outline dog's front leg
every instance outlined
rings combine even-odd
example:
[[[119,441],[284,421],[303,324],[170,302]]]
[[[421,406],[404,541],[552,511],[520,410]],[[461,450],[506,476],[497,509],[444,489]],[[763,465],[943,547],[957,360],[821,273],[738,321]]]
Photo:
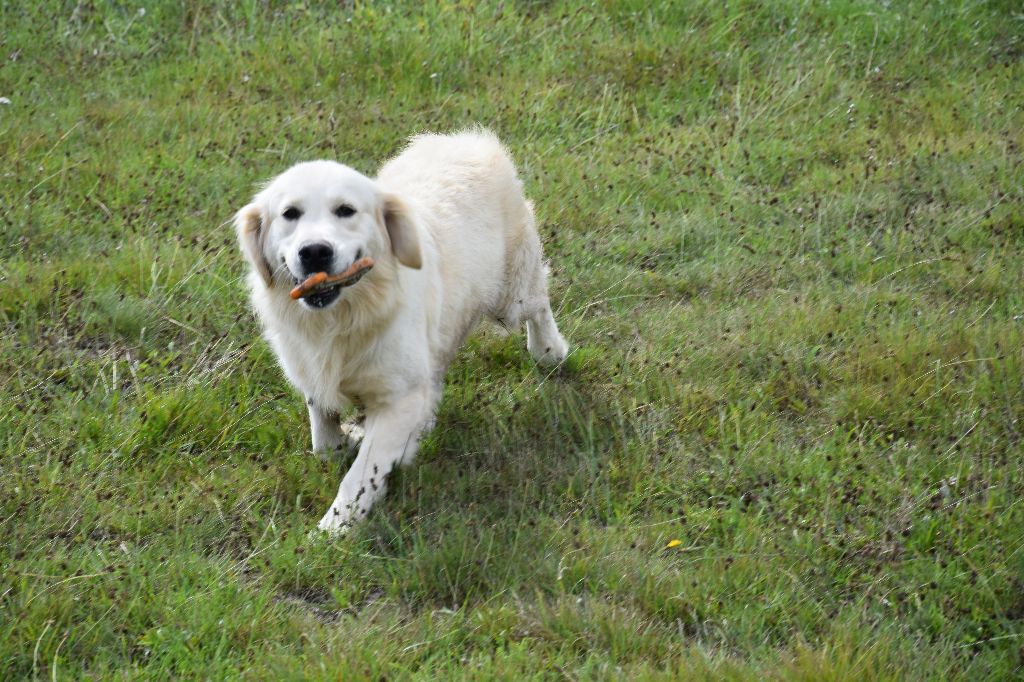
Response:
[[[338,449],[347,440],[339,427],[339,417],[338,413],[323,409],[309,397],[307,401],[311,431],[313,451],[321,455],[325,455]]]
[[[432,407],[428,390],[415,390],[397,400],[376,409],[368,408],[365,424],[365,433],[357,457],[341,482],[337,496],[318,526],[321,530],[333,533],[341,532],[357,521],[365,517],[375,501],[385,494],[388,474],[397,466],[410,463],[414,459],[422,429],[429,418]]]
[[[363,437],[363,427],[355,423],[350,422],[339,424],[339,413],[321,408],[311,399],[307,399],[311,431],[313,451],[323,458],[336,451],[341,450],[348,452],[354,451]]]

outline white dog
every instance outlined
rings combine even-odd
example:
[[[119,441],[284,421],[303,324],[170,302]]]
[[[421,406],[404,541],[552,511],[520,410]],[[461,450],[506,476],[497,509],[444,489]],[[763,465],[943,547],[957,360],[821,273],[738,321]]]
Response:
[[[517,329],[526,321],[528,350],[539,363],[554,364],[565,359],[568,348],[553,319],[546,286],[546,270],[532,212],[508,153],[493,134],[480,130],[450,135],[415,136],[405,151],[384,166],[375,180],[332,161],[300,163],[272,180],[235,218],[241,249],[254,270],[248,278],[252,301],[287,378],[306,396],[315,452],[330,452],[357,437],[354,429],[338,425],[339,415],[353,404],[365,410],[364,434],[358,454],[318,528],[336,533],[362,518],[385,491],[387,476],[393,467],[413,461],[421,432],[431,424],[446,370],[464,339],[481,317],[489,316],[508,329]],[[321,290],[297,301],[289,297],[289,290],[314,272],[339,273],[366,255],[376,261],[370,272],[352,285]]]

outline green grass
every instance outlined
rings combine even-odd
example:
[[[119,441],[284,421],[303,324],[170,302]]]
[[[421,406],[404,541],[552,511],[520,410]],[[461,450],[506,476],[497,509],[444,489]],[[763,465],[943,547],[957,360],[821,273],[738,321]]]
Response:
[[[1024,165],[1024,17],[1017,2],[638,2],[393,5],[275,2],[130,4],[94,2],[1,3],[0,173],[0,678],[421,679],[1008,679],[1024,670]],[[230,218],[261,181],[299,160],[329,156],[370,174],[415,131],[455,129],[478,122],[495,129],[514,153],[539,214],[559,323],[575,350],[563,371],[549,375],[531,365],[522,336],[478,331],[453,364],[434,432],[366,524],[338,542],[312,543],[308,534],[332,498],[345,464],[311,457],[304,405],[284,381],[247,308]]]

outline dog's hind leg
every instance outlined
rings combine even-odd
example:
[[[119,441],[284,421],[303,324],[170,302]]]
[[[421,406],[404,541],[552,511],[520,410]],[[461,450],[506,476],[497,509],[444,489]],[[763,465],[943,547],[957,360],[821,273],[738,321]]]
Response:
[[[554,365],[564,360],[568,352],[568,345],[560,333],[552,313],[547,288],[548,268],[544,265],[540,241],[533,227],[532,215],[529,215],[527,226],[521,235],[521,240],[514,246],[509,259],[506,276],[506,295],[495,315],[500,324],[510,329],[517,329],[525,319],[527,330],[527,348],[534,359],[541,365]]]
[[[354,452],[357,450],[361,442],[365,436],[365,431],[363,425],[354,420],[348,420],[341,423],[339,428],[347,443],[348,448]]]
[[[568,354],[568,344],[559,332],[550,307],[550,303],[545,293],[543,304],[526,320],[527,332],[527,348],[533,358],[541,365],[553,365],[562,362]]]

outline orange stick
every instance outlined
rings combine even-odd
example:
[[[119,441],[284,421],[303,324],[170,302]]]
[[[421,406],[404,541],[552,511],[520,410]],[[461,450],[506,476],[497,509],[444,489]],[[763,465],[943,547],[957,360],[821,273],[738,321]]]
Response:
[[[343,272],[332,275],[322,272],[314,273],[290,291],[290,297],[295,300],[305,297],[326,285],[341,283],[356,279],[374,266],[374,260],[370,257],[364,257],[355,262]]]

